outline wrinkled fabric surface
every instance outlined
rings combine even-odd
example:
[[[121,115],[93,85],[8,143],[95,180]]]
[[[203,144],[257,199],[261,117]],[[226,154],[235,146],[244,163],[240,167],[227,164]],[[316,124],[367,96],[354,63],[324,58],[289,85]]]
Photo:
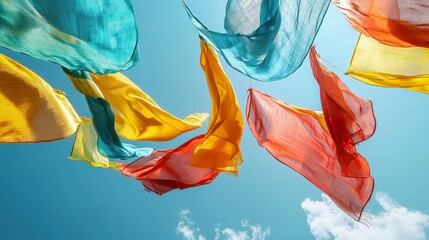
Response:
[[[425,93],[429,93],[429,48],[414,47],[406,48],[388,46],[380,43],[373,39],[361,34],[356,46],[348,69],[345,73],[365,83],[382,87],[393,87],[406,89]]]
[[[135,65],[139,59],[137,43],[137,30],[132,5],[128,0],[62,0],[1,0],[0,5],[0,46],[38,58],[57,63],[70,69],[91,71],[97,73],[104,73],[115,72],[127,69]]]
[[[188,14],[203,39],[220,52],[230,66],[251,78],[261,81],[273,81],[282,79],[293,73],[303,62],[312,44],[329,5],[330,0],[251,0],[247,1],[239,0],[228,0],[225,19],[225,33],[216,32],[207,28],[186,5],[183,0],[182,1]]]
[[[299,173],[328,195],[340,208],[356,220],[360,219],[363,210],[372,195],[374,181],[371,176],[365,177],[352,177],[344,176],[342,168],[340,164],[337,149],[340,145],[336,144],[330,134],[327,125],[322,115],[307,109],[303,109],[289,105],[253,89],[250,89],[247,105],[247,121],[251,130],[259,144],[263,147],[275,158]]]
[[[97,86],[103,96],[110,104],[114,112],[115,118],[115,129],[120,136],[131,140],[141,140],[164,141],[170,140],[185,132],[201,127],[202,123],[207,119],[208,114],[204,113],[197,113],[190,115],[182,120],[175,117],[158,106],[154,100],[124,75],[120,73],[115,74],[101,75],[90,74],[91,78]]]
[[[174,149],[158,150],[154,150],[152,154],[146,157],[141,158],[129,164],[123,163],[117,163],[121,173],[127,176],[133,177],[140,181],[144,185],[147,190],[154,192],[158,194],[163,194],[175,189],[183,189],[207,184],[213,181],[218,175],[220,171],[204,168],[199,168],[191,166],[190,161],[197,146],[203,142],[205,138],[203,134],[190,140],[184,144]]]
[[[201,51],[201,55],[200,60],[201,66],[206,75],[206,79],[212,101],[212,110],[211,117],[207,132],[204,140],[196,149],[191,161],[191,165],[198,167],[215,169],[226,172],[238,174],[238,165],[242,163],[242,158],[240,149],[240,145],[244,126],[242,116],[236,96],[232,86],[227,76],[223,71],[218,58],[214,50],[204,42],[200,41]]]
[[[358,1],[348,0],[341,0],[337,1],[332,1],[345,16],[353,28],[369,37],[373,38],[382,43],[393,46],[409,47],[414,46],[429,47],[429,2],[420,0],[362,0]]]
[[[370,175],[370,171],[369,166],[366,160],[358,154],[355,145],[367,139],[373,135],[376,125],[373,109],[371,101],[360,98],[350,91],[344,83],[332,72],[320,63],[319,56],[314,46],[310,52],[309,56],[313,74],[320,88],[320,95],[324,117],[331,136],[337,145],[337,153],[339,162],[342,169],[343,175],[354,177],[366,177]]]
[[[0,142],[7,143],[39,142],[52,141],[68,137],[76,131],[81,121],[79,117],[65,96],[63,92],[54,89],[36,74],[24,66],[13,60],[1,54],[0,56]]]
[[[76,133],[75,138],[73,145],[72,151],[69,157],[72,160],[76,160],[85,161],[94,167],[108,168],[113,169],[118,169],[115,162],[110,162],[109,159],[103,156],[97,151],[98,147],[97,144],[98,136],[92,124],[92,120],[87,118],[82,118],[82,122],[79,127]]]
[[[148,156],[152,152],[153,148],[139,148],[130,144],[122,143],[115,130],[115,126],[114,115],[109,103],[105,100],[96,85],[92,82],[91,78],[87,72],[79,71],[75,70],[73,71],[63,68],[63,69],[77,90],[84,94],[92,116],[92,121],[99,139],[98,140],[98,152],[105,157],[110,159],[117,158],[124,160],[136,157]]]

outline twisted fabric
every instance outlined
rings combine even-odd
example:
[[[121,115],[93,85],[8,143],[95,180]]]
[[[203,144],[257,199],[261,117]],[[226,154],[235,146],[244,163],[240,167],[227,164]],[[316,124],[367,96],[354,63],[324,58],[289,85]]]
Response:
[[[103,96],[95,84],[91,80],[91,78],[87,72],[79,71],[75,70],[73,71],[63,68],[65,72],[77,90],[84,94],[90,110],[94,127],[97,135],[98,135],[98,148],[91,151],[97,151],[102,155],[110,159],[115,158],[119,158],[124,160],[135,157],[147,156],[152,152],[153,148],[139,148],[130,144],[122,143],[115,130],[114,115],[109,103],[103,98]],[[74,146],[80,146],[79,144]]]
[[[141,182],[147,190],[154,192],[161,195],[175,189],[182,189],[199,186],[210,183],[218,176],[219,171],[211,169],[194,167],[189,163],[197,146],[204,141],[204,135],[201,135],[192,139],[180,146],[174,149],[154,150],[152,154],[146,157],[141,158],[129,164],[123,163],[117,163],[121,173],[127,176],[133,177]]]
[[[330,0],[252,0],[248,1],[238,0],[229,0],[226,8],[225,25],[226,33],[221,33],[210,30],[198,19],[182,0],[187,13],[203,39],[221,53],[230,66],[249,77],[261,81],[273,81],[282,79],[288,76],[298,69],[307,55],[325,15],[329,5]]]
[[[115,115],[115,128],[118,134],[126,139],[135,140],[141,140],[164,141],[170,140],[185,132],[201,127],[203,122],[207,119],[208,113],[196,113],[188,116],[182,120],[170,114],[158,106],[154,100],[124,75],[120,73],[104,75],[89,74],[104,97],[110,104]]]
[[[209,126],[203,142],[199,144],[191,160],[191,165],[198,167],[215,169],[226,172],[238,174],[238,165],[243,162],[240,149],[241,140],[244,127],[243,120],[239,105],[232,86],[227,76],[223,71],[218,58],[214,50],[208,45],[204,41],[200,41],[201,53],[200,64],[206,75],[206,79],[212,101],[212,111]]]

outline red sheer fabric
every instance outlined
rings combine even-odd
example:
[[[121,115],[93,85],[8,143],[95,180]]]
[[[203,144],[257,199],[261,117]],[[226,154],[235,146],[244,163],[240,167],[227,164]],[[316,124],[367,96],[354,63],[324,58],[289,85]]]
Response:
[[[374,133],[376,124],[371,101],[360,98],[350,91],[347,87],[338,77],[323,65],[319,62],[319,55],[313,46],[309,56],[314,76],[319,85],[323,112],[328,129],[333,140],[337,145],[338,159],[342,168],[344,175],[354,177],[366,177],[370,175],[370,171],[369,166],[365,158],[361,157],[357,152],[355,145],[371,137]]]
[[[129,164],[123,163],[118,163],[121,173],[127,176],[133,177],[140,181],[144,185],[147,190],[154,192],[158,194],[163,194],[175,189],[183,189],[202,185],[210,183],[218,176],[219,171],[211,169],[194,167],[189,164],[196,148],[204,139],[205,135],[200,135],[190,140],[184,144],[174,149],[158,150],[154,150],[150,156],[141,158]]]
[[[329,133],[322,116],[313,111],[302,109],[288,105],[267,95],[250,88],[250,91],[247,103],[247,119],[249,127],[260,145],[273,155],[273,157],[299,173],[328,195],[340,208],[356,220],[359,220],[363,209],[371,197],[374,182],[372,177],[348,177],[343,175],[341,165],[340,167],[337,151],[337,145]]]
[[[336,4],[339,9],[346,17],[353,28],[367,36],[371,37],[382,43],[393,46],[408,47],[412,46],[429,47],[429,2],[420,0],[362,0],[360,1],[348,0],[331,1]]]

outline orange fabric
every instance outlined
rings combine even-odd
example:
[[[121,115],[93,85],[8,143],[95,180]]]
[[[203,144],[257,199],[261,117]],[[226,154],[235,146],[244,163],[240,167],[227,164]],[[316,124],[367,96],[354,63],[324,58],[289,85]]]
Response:
[[[260,145],[266,149],[275,158],[299,173],[328,195],[339,207],[353,218],[359,220],[363,209],[371,197],[373,188],[374,182],[372,177],[349,177],[343,175],[337,152],[338,145],[334,142],[324,122],[323,117],[314,112],[294,107],[280,101],[253,89],[250,89],[247,105],[247,119],[249,127]]]
[[[330,134],[337,145],[337,152],[338,150],[340,164],[343,170],[343,174],[347,176],[364,177],[369,176],[370,172],[369,166],[366,160],[358,154],[354,146],[358,143],[367,139],[373,135],[376,124],[371,101],[360,98],[350,91],[347,87],[338,77],[323,65],[319,62],[319,55],[313,46],[309,56],[314,76],[319,85],[323,112]]]
[[[353,28],[367,36],[371,37],[382,43],[393,46],[409,47],[414,46],[429,47],[429,2],[418,0],[363,0],[359,1],[347,0],[342,0],[338,1],[332,1],[346,17]]]
[[[194,155],[191,160],[191,165],[198,167],[215,169],[226,172],[238,174],[238,165],[242,163],[240,144],[244,126],[241,112],[232,86],[228,78],[221,67],[219,60],[214,50],[201,40],[201,54],[200,63],[206,75],[206,79],[212,100],[212,113],[208,129],[204,141],[197,147]]]
[[[200,135],[192,139],[175,149],[158,150],[154,150],[150,156],[141,158],[129,164],[120,162],[116,164],[120,169],[121,173],[127,176],[133,177],[142,182],[146,189],[161,195],[175,189],[183,189],[207,184],[213,181],[218,175],[220,171],[204,168],[198,168],[190,165],[190,161],[197,146],[205,140],[204,135]]]

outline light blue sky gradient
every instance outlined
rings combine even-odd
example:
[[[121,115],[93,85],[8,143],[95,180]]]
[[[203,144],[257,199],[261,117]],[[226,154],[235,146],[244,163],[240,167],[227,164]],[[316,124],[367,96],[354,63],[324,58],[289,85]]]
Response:
[[[212,184],[182,191],[173,191],[162,196],[146,192],[139,182],[113,171],[93,168],[82,162],[76,162],[66,159],[71,150],[73,137],[50,143],[28,144],[0,144],[0,239],[182,239],[175,231],[182,209],[189,209],[196,224],[207,239],[214,239],[214,230],[218,225],[239,228],[242,218],[271,229],[269,239],[312,239],[301,203],[306,197],[319,201],[321,192],[300,175],[278,162],[258,145],[246,125],[242,142],[243,164],[240,168],[240,177],[221,175]],[[375,190],[385,192],[406,207],[429,213],[429,189],[425,186],[429,179],[427,172],[429,168],[428,115],[429,95],[398,89],[380,88],[366,85],[343,74],[332,66],[327,65],[331,70],[335,71],[352,90],[360,96],[373,101],[377,122],[377,129],[374,136],[358,146],[358,150],[369,161],[375,182]],[[193,112],[211,112],[211,101],[203,73],[199,65],[199,39],[179,0],[173,1],[133,1],[138,24],[140,41],[141,61],[138,66],[124,73],[144,90],[162,107],[178,117],[184,117]],[[315,42],[320,55],[343,71],[347,68],[358,34],[349,27],[344,18],[334,6],[330,7]],[[307,59],[296,73],[286,79],[272,83],[250,82],[254,88],[294,105],[320,110],[319,90]],[[2,49],[0,51],[27,66],[41,76],[55,88],[65,91],[70,101],[80,115],[90,117],[84,98],[72,85],[62,71],[60,66]],[[218,30],[222,30],[225,1],[203,1],[189,0],[189,5],[207,26]],[[250,84],[249,78],[233,70],[222,59],[222,64],[234,87],[243,113]],[[176,147],[207,129],[207,124],[200,129],[187,133],[172,141],[160,143],[146,142],[135,142],[136,146],[162,148]],[[373,199],[366,210],[375,212],[380,209]]]

